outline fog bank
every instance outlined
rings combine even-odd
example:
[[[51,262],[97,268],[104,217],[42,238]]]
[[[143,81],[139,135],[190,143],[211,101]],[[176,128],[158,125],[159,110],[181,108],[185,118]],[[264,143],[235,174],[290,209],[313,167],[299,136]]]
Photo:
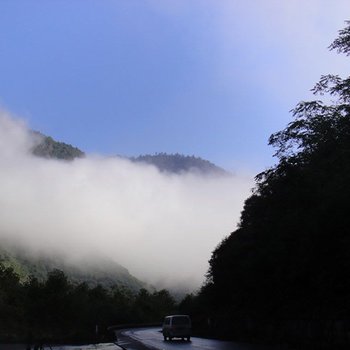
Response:
[[[23,121],[14,118],[7,113],[0,111],[0,239],[18,242],[34,253],[61,253],[71,260],[95,252],[110,257],[127,268],[137,277],[161,288],[184,284],[194,289],[201,284],[208,267],[207,263],[212,251],[221,240],[234,229],[239,217],[244,201],[249,195],[253,182],[251,176],[213,177],[189,173],[180,175],[161,174],[154,166],[133,163],[125,159],[90,156],[69,162],[35,157],[30,151],[36,141]]]

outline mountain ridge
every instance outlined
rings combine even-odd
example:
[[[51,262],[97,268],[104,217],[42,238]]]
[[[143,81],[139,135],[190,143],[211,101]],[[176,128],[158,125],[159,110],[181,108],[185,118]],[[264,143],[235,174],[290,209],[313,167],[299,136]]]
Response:
[[[124,157],[125,156],[119,158],[127,159],[135,163],[140,163],[152,165],[158,168],[159,171],[167,173],[179,174],[189,172],[193,172],[202,174],[223,175],[221,176],[229,175],[229,172],[209,161],[197,156],[191,155],[187,155],[176,153],[169,154],[165,152],[161,152],[153,154],[143,154],[138,156]],[[44,135],[36,131],[32,133],[38,138],[38,143],[33,147],[32,152],[35,155],[44,158],[51,158],[63,160],[72,160],[76,158],[82,158],[86,156],[86,154],[78,148],[63,142],[55,141],[52,137]]]
[[[137,163],[143,163],[150,164],[155,166],[162,172],[178,174],[189,172],[193,172],[203,174],[219,175],[224,176],[229,174],[227,171],[219,167],[213,163],[209,161],[199,157],[193,156],[195,155],[190,156],[177,153],[173,154],[169,154],[162,152],[153,155],[147,154],[129,158],[132,162]]]
[[[76,158],[80,158],[85,157],[85,153],[78,148],[71,145],[63,142],[55,141],[52,137],[48,136],[36,131],[31,131],[36,139],[37,137],[37,142],[35,146],[31,150],[34,155],[44,158],[52,158],[66,160],[72,160]]]

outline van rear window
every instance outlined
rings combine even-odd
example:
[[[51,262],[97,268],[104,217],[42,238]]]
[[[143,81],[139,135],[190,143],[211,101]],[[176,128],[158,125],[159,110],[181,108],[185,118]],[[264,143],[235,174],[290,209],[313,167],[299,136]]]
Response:
[[[173,317],[173,319],[172,324],[175,325],[189,325],[190,323],[190,321],[188,317],[180,316],[178,317]]]

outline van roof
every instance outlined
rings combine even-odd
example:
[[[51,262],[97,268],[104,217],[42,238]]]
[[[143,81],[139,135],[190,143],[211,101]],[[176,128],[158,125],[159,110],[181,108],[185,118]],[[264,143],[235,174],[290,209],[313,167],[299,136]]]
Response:
[[[189,315],[182,315],[178,314],[180,315],[170,315],[166,316],[166,318],[179,317],[188,317],[189,319]]]

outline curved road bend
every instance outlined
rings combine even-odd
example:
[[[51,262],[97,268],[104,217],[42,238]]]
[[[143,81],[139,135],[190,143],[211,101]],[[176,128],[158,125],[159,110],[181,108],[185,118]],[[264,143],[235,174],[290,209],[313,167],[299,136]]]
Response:
[[[60,346],[54,346],[50,347],[48,346],[44,346],[44,350],[51,350],[49,349],[56,350],[121,350],[123,349],[119,346],[113,343],[100,343],[100,344],[80,345],[68,346],[70,345]],[[23,350],[25,349],[24,347]]]
[[[180,340],[166,341],[163,340],[163,336],[159,328],[145,328],[143,329],[136,329],[122,330],[117,332],[118,341],[117,342],[121,347],[127,350],[266,350],[277,349],[273,347],[254,345],[232,342],[222,341],[192,337],[190,342]]]

